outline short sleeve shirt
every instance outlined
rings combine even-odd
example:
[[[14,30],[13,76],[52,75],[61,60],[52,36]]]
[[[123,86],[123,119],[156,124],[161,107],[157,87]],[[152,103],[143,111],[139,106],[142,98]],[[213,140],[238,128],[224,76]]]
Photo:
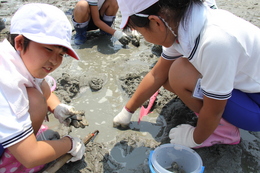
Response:
[[[4,147],[2,148],[7,148],[23,140],[31,134],[33,133],[33,130],[29,112],[28,113],[29,106],[29,102],[26,90],[26,87],[32,87],[37,88],[41,93],[40,85],[43,79],[36,79],[31,76],[20,57],[15,50],[6,39],[0,45],[0,73],[2,74],[0,77],[0,120],[0,144]]]
[[[203,29],[195,41],[196,42],[191,54],[188,58],[189,60],[202,75],[201,86],[204,95],[210,98],[221,100],[227,99],[231,97],[231,93],[233,89],[237,89],[247,93],[259,93],[260,91],[260,29],[252,24],[224,10],[216,9],[218,10],[212,10],[208,13],[207,20]],[[174,59],[182,55],[182,53],[175,50],[173,46],[163,49],[162,57],[166,59]]]

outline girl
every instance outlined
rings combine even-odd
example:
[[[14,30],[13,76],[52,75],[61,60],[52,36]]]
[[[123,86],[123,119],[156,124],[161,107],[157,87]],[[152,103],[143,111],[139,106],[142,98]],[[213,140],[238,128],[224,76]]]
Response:
[[[119,8],[122,14],[122,19],[121,28],[133,28],[142,34],[147,41],[163,46],[163,51],[160,58],[155,66],[145,77],[132,97],[123,109],[113,120],[115,127],[122,125],[125,126],[129,124],[133,112],[145,101],[162,86],[178,95],[180,98],[188,107],[199,115],[197,126],[195,127],[185,124],[180,125],[170,130],[169,136],[171,143],[175,143],[187,146],[193,148],[210,146],[216,144],[236,144],[240,142],[239,128],[252,131],[260,131],[260,67],[260,29],[248,22],[226,11],[218,9],[211,9],[200,0],[142,0],[136,1],[118,0]]]

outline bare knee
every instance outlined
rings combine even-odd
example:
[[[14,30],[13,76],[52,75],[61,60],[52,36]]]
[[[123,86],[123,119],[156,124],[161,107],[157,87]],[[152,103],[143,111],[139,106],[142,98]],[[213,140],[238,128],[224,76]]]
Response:
[[[117,0],[106,0],[102,6],[102,7],[100,11],[101,16],[103,16],[103,14],[106,14],[108,16],[115,16],[119,8],[118,5]]]
[[[79,0],[75,7],[73,11],[74,20],[79,23],[83,23],[89,20],[90,18],[90,8],[88,2],[84,0],[81,0],[80,2]]]
[[[48,109],[46,100],[45,98],[37,89],[33,88],[27,88],[27,92],[29,101],[29,110],[30,116],[35,133],[38,131],[44,119],[47,114]]]
[[[192,64],[185,58],[180,58],[176,60],[175,61],[170,68],[168,78],[170,87],[174,90],[177,95],[179,95],[178,93],[183,91],[184,90],[188,91],[187,90],[192,92],[196,83],[197,80],[200,76],[199,72],[198,72]]]
[[[110,6],[114,8],[114,9],[118,9],[119,8],[118,5],[117,0],[105,0],[109,2]]]

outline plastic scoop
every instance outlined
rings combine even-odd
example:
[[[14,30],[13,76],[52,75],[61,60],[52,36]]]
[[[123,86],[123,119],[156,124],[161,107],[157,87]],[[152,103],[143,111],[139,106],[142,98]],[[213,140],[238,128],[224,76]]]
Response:
[[[150,113],[152,111],[150,111],[156,99],[159,92],[159,90],[157,91],[153,94],[149,100],[149,103],[146,109],[143,105],[141,108],[139,117],[138,121],[138,125],[142,119],[142,117]]]

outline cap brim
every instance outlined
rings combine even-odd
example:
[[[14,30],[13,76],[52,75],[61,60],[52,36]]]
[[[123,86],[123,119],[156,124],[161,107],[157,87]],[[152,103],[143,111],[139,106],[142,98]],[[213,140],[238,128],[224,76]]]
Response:
[[[43,44],[54,45],[62,46],[68,49],[67,54],[72,57],[76,59],[76,60],[80,60],[79,56],[77,54],[71,46],[72,45],[67,44],[67,42],[65,40],[59,39],[56,37],[50,37],[52,36],[46,37],[47,36],[43,37],[39,35],[41,34],[38,35],[32,34],[33,35],[29,34],[21,34],[23,35],[27,38],[35,42]]]
[[[65,48],[68,48],[67,54],[76,59],[76,60],[80,60],[79,56],[77,54],[74,50],[67,47]]]

